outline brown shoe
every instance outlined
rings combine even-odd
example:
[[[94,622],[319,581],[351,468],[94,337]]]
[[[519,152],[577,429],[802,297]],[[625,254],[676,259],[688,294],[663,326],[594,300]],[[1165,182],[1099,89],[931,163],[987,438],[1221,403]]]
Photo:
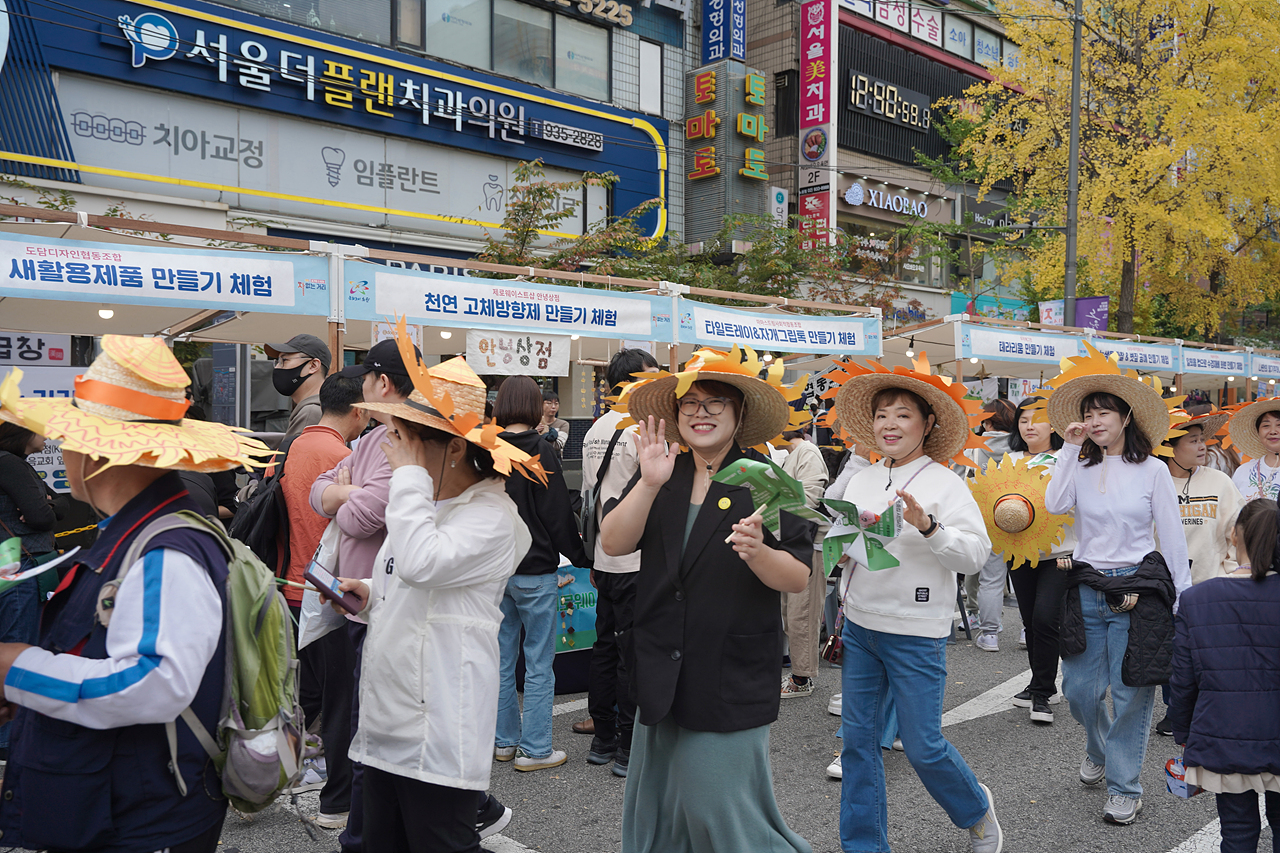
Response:
[[[576,722],[572,725],[572,731],[581,734],[593,735],[595,732],[594,720],[589,717],[584,720]]]

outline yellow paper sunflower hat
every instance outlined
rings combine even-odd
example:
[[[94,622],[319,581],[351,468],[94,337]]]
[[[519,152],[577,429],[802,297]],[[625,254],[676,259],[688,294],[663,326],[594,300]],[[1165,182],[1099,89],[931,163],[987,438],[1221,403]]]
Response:
[[[1123,370],[1119,367],[1118,354],[1104,355],[1087,341],[1082,341],[1087,355],[1064,358],[1061,363],[1061,373],[1046,383],[1049,387],[1037,392],[1043,399],[1030,405],[1027,409],[1046,409],[1051,428],[1059,435],[1065,435],[1068,426],[1081,420],[1081,403],[1091,394],[1104,391],[1121,399],[1131,407],[1133,420],[1151,443],[1154,455],[1169,456],[1173,450],[1163,441],[1185,434],[1180,425],[1189,417],[1184,413],[1177,417],[1173,413],[1185,399],[1185,395],[1169,398],[1163,398],[1163,385],[1156,375],[1143,377],[1134,370]]]
[[[107,335],[102,338],[102,352],[83,375],[76,378],[73,399],[20,397],[21,370],[15,368],[0,384],[0,418],[61,443],[62,449],[109,461],[107,467],[130,465],[214,473],[246,465],[262,467],[273,451],[235,427],[183,418],[189,405],[184,392],[191,380],[161,338]]]
[[[1193,416],[1182,409],[1173,409],[1171,413],[1171,428],[1164,441],[1169,442],[1181,435],[1186,434],[1190,427],[1197,426],[1202,427],[1202,434],[1207,444],[1216,439],[1230,420],[1231,413],[1219,410]]]
[[[1024,563],[1035,565],[1041,553],[1047,553],[1064,541],[1066,524],[1074,523],[1072,517],[1050,514],[1045,507],[1045,497],[1051,470],[1044,466],[1030,467],[1027,455],[1015,459],[1007,455],[999,462],[989,458],[985,471],[980,469],[968,483],[982,513],[994,552],[1000,553],[1016,569]]]
[[[1280,415],[1280,398],[1273,397],[1262,399],[1237,407],[1230,416],[1229,429],[1230,444],[1235,447],[1238,452],[1251,459],[1260,459],[1268,452],[1258,433],[1257,425],[1262,416],[1270,412]]]
[[[964,455],[965,449],[983,447],[985,443],[970,430],[975,420],[984,417],[980,401],[968,399],[966,386],[933,372],[925,352],[913,361],[913,368],[897,367],[892,369],[872,361],[861,364],[850,359],[836,362],[836,369],[827,374],[836,387],[823,396],[835,398],[835,417],[846,440],[867,448],[877,448],[872,426],[872,404],[877,393],[884,389],[899,388],[914,392],[926,401],[936,416],[935,426],[926,438],[923,449],[926,455],[943,464],[954,462],[973,467],[974,463]]]
[[[682,371],[675,374],[667,372],[637,374],[637,381],[624,386],[615,409],[627,411],[631,419],[619,422],[619,429],[650,417],[666,421],[668,431],[674,430],[680,444],[689,446],[678,430],[677,402],[697,380],[725,382],[739,390],[745,397],[737,441],[742,447],[757,447],[777,438],[786,430],[800,428],[811,420],[809,413],[794,410],[790,404],[802,394],[808,375],[789,385],[781,383],[784,367],[780,360],[766,365],[751,347],[736,345],[728,352],[702,348],[694,352]],[[758,378],[765,371],[765,378]]]
[[[537,456],[532,456],[498,436],[503,430],[495,424],[483,425],[483,418],[487,391],[483,382],[462,356],[431,368],[423,366],[407,330],[405,319],[401,316],[396,327],[397,347],[415,388],[404,403],[357,403],[357,407],[421,424],[462,438],[488,452],[493,459],[495,470],[507,477],[516,469],[524,476],[547,483],[547,475]]]

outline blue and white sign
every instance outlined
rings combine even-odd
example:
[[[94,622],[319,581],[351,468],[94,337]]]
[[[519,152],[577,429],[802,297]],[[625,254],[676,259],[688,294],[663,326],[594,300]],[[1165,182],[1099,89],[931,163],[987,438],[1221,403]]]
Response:
[[[517,281],[485,280],[410,271],[389,272],[382,266],[349,261],[346,265],[347,318],[370,320],[406,316],[410,323],[445,327],[509,329],[541,334],[552,333],[602,338],[671,341],[670,298],[581,288],[538,285]]]
[[[329,308],[327,259],[286,253],[225,252],[195,248],[152,248],[0,234],[0,296],[26,298],[200,308],[326,316]]]
[[[1146,372],[1156,371],[1177,373],[1182,371],[1177,347],[1129,342],[1121,342],[1100,338],[1093,338],[1090,342],[1096,349],[1108,356],[1114,353],[1119,353],[1119,363],[1122,368],[1131,368]]]
[[[806,353],[826,353],[846,355],[879,357],[882,353],[881,324],[879,318],[769,314],[709,306],[684,298],[681,302],[680,340],[726,349],[735,344],[746,344],[754,349]]]
[[[1280,358],[1254,355],[1251,358],[1251,365],[1250,376],[1256,376],[1262,381],[1280,379]]]
[[[964,358],[975,357],[1006,361],[1057,365],[1063,357],[1076,356],[1079,350],[1078,338],[1072,336],[1000,329],[962,323],[957,325],[957,356]]]
[[[652,198],[665,198],[667,121],[654,117],[339,37],[195,0],[184,0],[180,7],[160,0],[83,0],[74,4],[53,4],[30,18],[49,66],[102,78],[360,130],[379,136],[403,137],[510,159],[541,159],[551,167],[616,173],[620,180],[613,190],[613,213],[621,214]],[[214,132],[235,138],[235,150],[222,155],[269,163],[278,152],[262,151],[257,138],[226,127],[208,132],[210,151],[216,146]],[[383,182],[398,182],[418,164],[382,158],[372,176]],[[184,153],[189,133],[205,128],[143,128],[149,137],[176,136]],[[646,232],[660,237],[665,231],[665,206],[642,219]],[[745,0],[717,0],[743,9],[728,16],[745,20]],[[84,164],[114,168],[113,162]],[[202,135],[191,137],[204,146]]]
[[[745,60],[746,40],[746,0],[703,0],[702,9],[703,33],[702,64],[707,65],[727,59]]]
[[[1249,354],[1244,352],[1224,352],[1195,349],[1183,346],[1182,372],[1189,374],[1200,374],[1230,376],[1247,376]]]

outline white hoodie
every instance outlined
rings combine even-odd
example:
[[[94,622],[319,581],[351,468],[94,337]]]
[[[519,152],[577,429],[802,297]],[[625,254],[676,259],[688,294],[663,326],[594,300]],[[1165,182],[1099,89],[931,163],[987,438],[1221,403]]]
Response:
[[[392,474],[386,517],[387,537],[375,559],[370,600],[362,614],[370,623],[363,649],[359,729],[348,753],[353,760],[401,776],[468,791],[488,788],[498,703],[500,605],[507,582],[530,547],[531,537],[501,479],[486,479],[438,506],[432,499],[434,485],[426,469],[406,465]]]
[[[901,565],[875,572],[859,565],[851,571],[844,603],[845,616],[864,629],[899,635],[942,638],[950,634],[956,602],[957,574],[976,573],[990,555],[991,544],[978,506],[965,482],[946,466],[925,457],[889,471],[885,458],[853,475],[843,497],[861,508],[881,514],[897,498],[896,491],[905,488],[940,525],[929,539],[910,525],[886,547]]]

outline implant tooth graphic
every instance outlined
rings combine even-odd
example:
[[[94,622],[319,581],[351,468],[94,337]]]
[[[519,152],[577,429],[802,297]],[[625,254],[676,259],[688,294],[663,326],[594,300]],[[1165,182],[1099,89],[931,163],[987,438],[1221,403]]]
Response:
[[[345,153],[343,149],[331,147],[324,147],[321,151],[322,158],[325,164],[327,173],[328,181],[332,187],[336,187],[340,181],[341,177],[340,174],[341,168],[345,161]]]

